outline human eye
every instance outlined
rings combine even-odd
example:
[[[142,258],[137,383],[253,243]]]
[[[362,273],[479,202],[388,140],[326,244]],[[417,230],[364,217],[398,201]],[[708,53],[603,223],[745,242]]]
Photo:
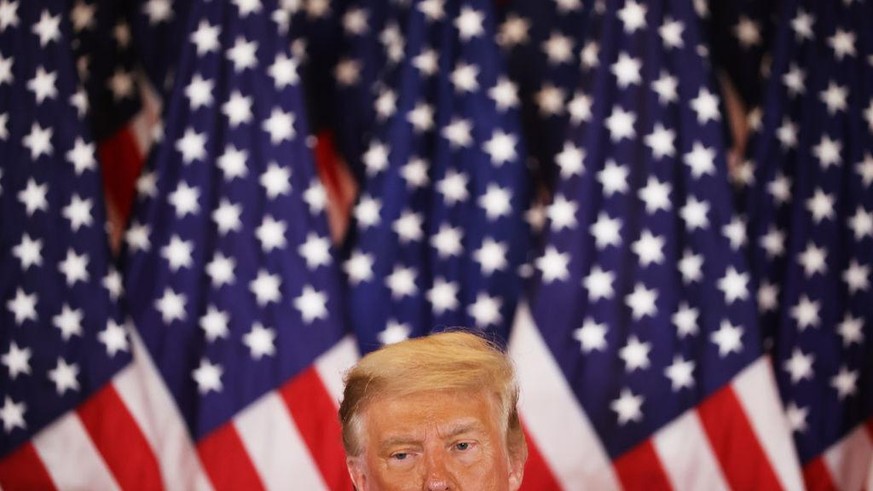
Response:
[[[451,451],[455,458],[459,460],[460,462],[471,463],[475,462],[481,458],[481,453],[478,442],[474,440],[460,440],[451,444]]]
[[[390,455],[391,460],[402,461],[407,460],[408,456],[410,455],[406,452],[395,452]]]
[[[469,441],[462,441],[460,442],[456,442],[454,445],[455,450],[459,451],[464,452],[468,451],[472,449],[474,445],[474,443]]]

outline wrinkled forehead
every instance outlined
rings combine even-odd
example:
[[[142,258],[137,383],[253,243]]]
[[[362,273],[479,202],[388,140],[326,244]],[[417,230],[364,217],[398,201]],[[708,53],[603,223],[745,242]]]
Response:
[[[425,432],[434,432],[440,435],[458,433],[464,430],[496,431],[502,428],[500,406],[496,395],[486,390],[439,390],[418,392],[411,394],[385,394],[372,398],[362,409],[362,437],[368,435],[372,438],[381,438],[385,435],[414,434]]]

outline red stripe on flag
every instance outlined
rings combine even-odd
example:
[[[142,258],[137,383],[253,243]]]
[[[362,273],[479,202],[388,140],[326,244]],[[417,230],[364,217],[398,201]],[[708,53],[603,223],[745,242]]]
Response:
[[[211,481],[216,491],[249,490],[263,490],[264,486],[232,422],[228,422],[198,442],[197,450],[205,470]]]
[[[749,421],[739,400],[731,387],[727,386],[715,393],[698,406],[697,410],[713,451],[731,488],[736,489],[746,489],[771,490],[781,489],[781,485]]]
[[[807,490],[812,491],[828,491],[837,490],[831,475],[824,461],[823,457],[819,457],[807,463],[803,468],[803,477]]]
[[[873,417],[866,422],[866,428],[868,435],[871,440],[872,443],[873,441]]]
[[[316,143],[314,149],[314,156],[317,170],[319,174],[321,181],[329,193],[339,193],[342,188],[341,181],[341,177],[338,166],[339,158],[331,133],[327,131],[321,131],[316,136]]]
[[[541,453],[528,432],[525,427],[525,434],[528,450],[528,455],[521,487],[520,491],[559,491],[561,487]]]
[[[127,490],[155,490],[164,488],[158,463],[155,455],[144,435],[131,414],[112,385],[108,385],[93,395],[77,409],[79,418],[96,447],[121,488]]]
[[[332,237],[335,243],[340,243],[345,234],[349,224],[349,218],[357,193],[355,182],[337,151],[332,134],[324,130],[317,135],[314,156],[318,175],[327,195],[328,217]]]
[[[329,489],[336,490],[351,489],[352,485],[345,463],[345,453],[342,445],[341,428],[338,418],[336,405],[331,399],[314,367],[311,367],[284,385],[279,392],[319,469]]]
[[[31,444],[27,443],[12,453],[0,460],[0,489],[9,490],[53,490],[57,488],[34,448]]]
[[[672,490],[668,476],[656,452],[651,440],[646,441],[624,454],[613,462],[615,469],[623,488],[630,489],[663,490]]]
[[[113,135],[101,141],[98,146],[98,153],[101,164],[105,193],[118,212],[122,222],[126,221],[131,209],[135,194],[135,183],[140,174],[144,161],[140,149],[129,125],[125,125]]]

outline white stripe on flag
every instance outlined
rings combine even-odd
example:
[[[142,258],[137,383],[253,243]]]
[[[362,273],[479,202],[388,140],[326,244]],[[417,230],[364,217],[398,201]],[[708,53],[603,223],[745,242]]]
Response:
[[[868,477],[869,473],[873,473],[873,445],[863,423],[827,450],[824,454],[823,459],[831,475],[833,481],[837,489],[848,490],[863,490],[864,482]],[[873,489],[868,486],[868,491]]]
[[[155,139],[155,131],[158,130],[160,109],[161,103],[158,94],[145,76],[140,76],[137,80],[141,85],[142,108],[138,114],[136,114],[129,126],[135,139],[140,152],[140,157],[143,158],[148,154],[152,144]]]
[[[33,440],[33,445],[37,453],[53,480],[61,490],[85,489],[114,490],[121,489],[111,473],[75,412],[71,411],[38,433]]]
[[[343,378],[346,371],[358,360],[359,355],[354,337],[347,335],[329,350],[320,356],[315,362],[316,370],[333,402],[338,405],[338,403],[342,398],[344,386]]]
[[[600,490],[619,489],[619,484],[610,461],[589,420],[577,402],[548,348],[543,341],[526,304],[520,303],[507,350],[515,363],[521,391],[520,412],[531,435],[540,451],[564,489],[596,489]]]
[[[674,489],[681,491],[703,489],[718,491],[729,489],[716,457],[713,452],[707,436],[696,411],[692,409],[687,411],[675,420],[657,432],[653,438],[654,447]]]
[[[267,490],[302,489],[309,490],[328,489],[318,469],[281,398],[274,392],[269,392],[239,414],[233,421],[244,446]]]
[[[800,465],[794,447],[790,428],[782,406],[779,400],[771,363],[768,357],[763,356],[742,371],[732,382],[732,387],[761,445],[768,457],[771,465],[783,488],[792,490],[803,489],[803,482],[800,472]]]
[[[115,377],[113,385],[153,450],[161,470],[163,481],[167,489],[181,488],[202,491],[207,491],[213,489],[200,463],[199,458],[178,408],[154,365],[148,352],[135,330],[131,329],[130,334],[134,362]]]

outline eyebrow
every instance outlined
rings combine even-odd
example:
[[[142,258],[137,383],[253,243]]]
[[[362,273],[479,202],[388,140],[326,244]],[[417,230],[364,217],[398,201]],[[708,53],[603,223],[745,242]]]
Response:
[[[459,435],[472,432],[481,431],[484,429],[480,422],[472,421],[468,421],[466,422],[461,422],[453,425],[449,427],[445,433],[444,439],[450,439]]]
[[[462,434],[480,431],[483,431],[483,427],[480,422],[472,421],[462,421],[451,425],[446,430],[443,439],[448,440],[456,437]],[[403,445],[421,445],[421,439],[416,437],[404,435],[399,435],[395,436],[391,436],[384,440],[380,444],[380,448],[384,450],[394,446]]]

